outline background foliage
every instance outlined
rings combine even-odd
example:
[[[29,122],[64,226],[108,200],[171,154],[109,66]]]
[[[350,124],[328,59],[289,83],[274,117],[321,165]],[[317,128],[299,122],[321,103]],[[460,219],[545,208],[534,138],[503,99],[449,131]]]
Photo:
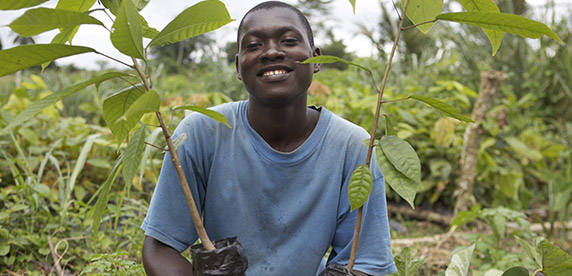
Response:
[[[479,28],[441,23],[425,36],[415,29],[405,33],[398,58],[392,70],[385,100],[395,100],[414,94],[437,98],[459,108],[462,114],[470,114],[479,87],[479,72],[490,68],[504,72],[507,76],[483,125],[485,132],[479,152],[477,184],[475,194],[481,207],[487,210],[503,207],[524,214],[527,221],[567,222],[572,206],[572,110],[572,64],[572,18],[554,17],[549,24],[567,45],[563,46],[544,38],[537,43],[507,34],[496,56],[492,57],[487,38]],[[53,263],[57,261],[70,273],[86,275],[141,275],[140,252],[143,238],[139,226],[145,214],[162,160],[162,152],[148,147],[142,168],[128,185],[119,179],[112,189],[111,200],[100,231],[94,231],[86,213],[95,202],[98,190],[111,171],[117,154],[117,140],[106,127],[101,108],[103,99],[122,88],[118,81],[109,81],[97,87],[89,87],[44,110],[35,118],[17,126],[0,140],[0,273],[43,275],[54,271]],[[155,72],[155,89],[161,91],[161,110],[168,114],[170,125],[175,127],[185,113],[170,111],[172,107],[183,104],[194,104],[205,107],[246,98],[246,93],[234,73],[234,62],[216,50],[208,50],[213,40],[205,36],[152,50],[153,62],[162,69]],[[453,193],[466,125],[415,102],[400,102],[384,106],[383,112],[391,116],[399,137],[408,141],[416,149],[421,161],[422,182],[416,201],[416,206],[436,210],[451,210],[454,203]],[[372,125],[377,95],[367,75],[355,68],[342,66],[326,69],[316,75],[310,90],[310,104],[320,105],[367,129]],[[97,73],[70,67],[58,67],[56,62],[41,73],[39,67],[24,71],[20,81],[16,75],[0,77],[0,126],[4,127],[18,114],[32,103],[65,87],[94,77]],[[477,214],[476,208],[472,218],[464,221],[469,224],[484,221],[495,229],[495,235],[481,237],[475,248],[474,263],[478,265],[472,275],[483,275],[494,268],[503,271],[515,264],[534,267],[523,252],[508,255],[502,244],[517,243],[504,237],[503,222],[516,220],[521,216],[505,212],[498,216],[492,211]],[[362,25],[363,34],[379,45],[377,56],[357,58],[353,60],[372,69],[375,76],[381,76],[386,55],[384,47],[394,33],[397,19],[392,10],[382,5],[382,16],[376,29],[369,30]],[[540,233],[518,233],[527,239],[543,235],[569,254],[572,250],[569,232],[551,227]],[[349,59],[353,57],[324,25],[314,32],[326,34],[324,53]],[[499,2],[500,11],[520,14],[531,12],[524,0]],[[301,1],[300,5],[310,11],[327,10],[329,1]],[[397,194],[387,193],[391,205],[404,203]],[[145,114],[143,122],[156,126],[154,118]],[[148,139],[153,139],[154,128],[150,126]],[[377,133],[380,138],[385,131],[382,127]],[[553,8],[546,11],[548,15],[555,13]],[[163,148],[159,138],[154,143]],[[233,46],[225,48],[231,54]]]

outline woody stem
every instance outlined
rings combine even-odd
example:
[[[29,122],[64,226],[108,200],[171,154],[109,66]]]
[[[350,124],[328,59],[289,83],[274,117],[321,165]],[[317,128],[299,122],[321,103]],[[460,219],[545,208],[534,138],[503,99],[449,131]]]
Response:
[[[401,33],[403,29],[403,25],[405,18],[405,14],[410,0],[405,0],[403,8],[402,15],[400,19],[399,26],[386,67],[381,86],[379,90],[377,103],[373,126],[370,135],[370,139],[366,161],[366,166],[369,167],[373,151],[375,138],[375,134],[377,130],[377,125],[380,115],[381,103],[382,105],[384,91],[394,55],[396,50]],[[363,213],[363,206],[358,209],[356,224],[353,237],[352,248],[348,265],[348,268],[351,272],[355,263],[357,253]]]
[[[203,246],[208,252],[216,249],[209,238],[207,234],[190,189],[183,170],[175,147],[173,143],[169,129],[163,119],[161,112],[157,110],[156,115],[167,143],[169,153],[177,174],[192,217],[193,223]],[[143,83],[147,92],[151,90],[150,84],[146,75],[141,68],[135,58],[132,58],[136,70],[143,81]]]

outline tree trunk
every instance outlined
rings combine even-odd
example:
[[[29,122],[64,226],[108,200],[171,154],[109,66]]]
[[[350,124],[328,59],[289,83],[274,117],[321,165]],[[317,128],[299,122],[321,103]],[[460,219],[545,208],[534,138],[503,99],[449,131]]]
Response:
[[[472,112],[471,119],[475,122],[469,124],[466,129],[464,136],[464,146],[460,163],[459,177],[457,180],[457,189],[455,192],[456,203],[455,204],[455,213],[462,211],[469,210],[476,202],[473,192],[474,183],[476,175],[477,157],[483,131],[480,125],[485,118],[486,113],[490,108],[494,94],[500,89],[504,76],[502,72],[491,70],[485,72],[481,72],[480,77],[480,85],[478,97]]]

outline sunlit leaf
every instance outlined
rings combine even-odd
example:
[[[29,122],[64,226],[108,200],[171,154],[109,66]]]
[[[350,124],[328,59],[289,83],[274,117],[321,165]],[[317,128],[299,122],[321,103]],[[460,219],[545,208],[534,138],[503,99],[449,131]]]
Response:
[[[69,10],[79,12],[87,12],[94,4],[96,0],[59,0],[56,9]],[[74,26],[76,27],[71,27],[60,29],[60,34],[57,35],[58,39],[54,38],[51,43],[53,44],[56,43],[63,44],[67,41],[71,42],[76,33],[80,26]]]
[[[413,259],[413,256],[411,254],[410,248],[407,247],[402,250],[400,254],[395,256],[394,259],[398,271],[394,274],[391,275],[398,276],[413,276],[418,271],[421,266],[425,261],[422,259]]]
[[[104,5],[103,6],[107,8],[115,15],[117,11],[113,3],[113,0],[99,0],[99,2]],[[135,5],[138,11],[140,11],[147,5],[150,0],[131,0]],[[118,8],[122,5],[123,1],[124,0],[115,0],[117,4],[117,8]]]
[[[386,135],[389,136],[397,136],[397,133],[393,127],[393,125],[390,116],[386,114],[383,114],[385,119],[386,125],[385,123],[386,129]]]
[[[41,4],[49,0],[3,0],[1,1],[0,2],[0,10],[16,10],[24,8],[33,7]]]
[[[459,212],[451,222],[451,226],[455,226],[459,227],[467,223],[475,221],[478,219],[482,216],[482,212],[480,204],[477,204],[472,206],[470,211],[463,211]]]
[[[91,48],[79,46],[60,45],[50,44],[35,44],[31,45],[23,45],[0,51],[0,77],[32,66],[39,65],[45,62],[54,60],[60,58],[84,53],[91,52],[95,52],[95,50]]]
[[[161,46],[171,43],[175,43],[217,29],[226,24],[232,21],[228,12],[224,4],[219,1],[211,1],[213,0],[201,2],[188,8],[181,13],[173,20],[150,42],[148,46],[156,45]]]
[[[141,116],[146,113],[159,111],[160,105],[160,97],[155,90],[151,90],[139,97],[137,99],[127,110],[124,115],[126,117],[137,116]]]
[[[498,30],[515,34],[523,37],[534,38],[539,38],[543,35],[545,35],[563,44],[564,44],[557,34],[552,31],[549,27],[542,23],[517,15],[505,13],[481,12],[461,12],[457,13],[447,13],[437,16],[437,19],[463,23],[493,30]]]
[[[348,189],[349,198],[351,211],[360,208],[367,200],[371,192],[373,185],[373,179],[370,171],[368,167],[364,165],[359,165],[353,173],[350,179]]]
[[[133,179],[140,164],[144,149],[145,149],[146,127],[141,127],[136,130],[129,140],[125,152],[124,159],[124,163],[122,171],[123,177],[128,191],[132,184]]]
[[[515,236],[515,237],[528,256],[535,264],[538,269],[542,269],[542,257],[538,251],[526,241],[517,236]]]
[[[396,136],[383,136],[379,143],[386,157],[397,170],[410,179],[417,183],[421,183],[421,167],[419,158],[411,145],[405,141]]]
[[[406,15],[414,24],[418,24],[434,20],[436,16],[440,14],[442,10],[443,6],[443,0],[410,0],[407,8]],[[422,24],[416,27],[422,32],[427,33],[431,29],[435,22],[430,23]],[[403,6],[406,1],[401,1]]]
[[[339,57],[326,55],[319,55],[321,56],[317,56],[310,58],[309,58],[299,63],[302,63],[300,64],[317,63],[326,64],[331,63],[340,62],[353,66],[355,66],[364,70],[371,73],[371,71],[367,68],[363,66],[349,61]]]
[[[230,128],[232,128],[228,123],[226,117],[223,115],[215,111],[207,109],[193,105],[185,105],[181,106],[177,106],[172,109],[175,110],[183,109],[195,111],[203,114],[218,122],[222,123],[226,125]]]
[[[526,268],[522,267],[512,267],[503,273],[501,276],[529,276],[529,272]]]
[[[179,147],[183,145],[187,138],[187,134],[186,133],[182,133],[176,137],[173,141],[173,145],[175,150],[178,150]],[[169,149],[167,144],[164,148],[164,151],[168,151]]]
[[[143,16],[139,15],[139,18],[141,22],[142,30],[142,36],[146,38],[152,39],[156,37],[159,33],[159,32],[157,29],[150,27],[148,23]]]
[[[467,276],[469,268],[472,255],[475,248],[475,242],[472,245],[458,252],[452,256],[451,261],[445,272],[445,276]]]
[[[46,8],[35,8],[27,11],[21,16],[14,20],[9,26],[14,32],[26,37],[35,35],[54,29],[59,28],[74,27],[83,24],[90,24],[103,25],[103,23],[86,13],[66,10],[62,10]]]
[[[19,125],[23,122],[32,118],[44,109],[54,104],[64,98],[83,89],[88,86],[94,84],[98,84],[102,82],[107,80],[124,76],[129,76],[128,74],[119,72],[111,72],[105,74],[67,88],[45,97],[32,104],[20,113],[4,128],[0,131],[0,135],[6,134],[9,130],[15,126]]]
[[[141,59],[144,58],[142,38],[142,30],[141,21],[134,5],[132,1],[123,1],[123,2],[116,15],[117,15],[116,19],[113,25],[110,37],[113,44],[120,52],[128,56]]]
[[[349,0],[349,2],[351,3],[353,10],[354,15],[355,13],[356,0]]]
[[[469,122],[474,122],[469,118],[461,115],[459,110],[458,109],[439,100],[418,95],[411,95],[410,98],[418,100],[430,105],[431,106],[443,112],[447,115],[462,121]]]
[[[537,161],[541,160],[543,158],[542,154],[538,151],[534,149],[529,147],[524,143],[517,138],[511,136],[504,139],[507,144],[514,150],[516,154],[521,156],[532,160]]]
[[[570,276],[572,271],[572,257],[562,250],[554,245],[546,239],[542,239],[537,245],[537,249],[541,254],[543,263],[543,267],[542,271],[545,275],[550,276]]]
[[[131,106],[143,93],[140,89],[140,87],[129,87],[106,98],[103,103],[103,116],[107,124],[110,128],[112,132],[117,138],[120,145],[127,136],[129,132],[141,118],[142,113],[132,115],[128,117],[124,115]]]
[[[89,217],[92,221],[93,232],[96,233],[98,232],[102,217],[105,212],[107,205],[109,201],[109,197],[113,182],[114,182],[122,168],[123,164],[123,155],[120,155],[116,161],[114,166],[111,172],[108,177],[102,185],[97,201],[89,213]]]
[[[492,1],[488,0],[458,0],[467,12],[476,12],[480,11],[487,12],[500,13],[498,6]],[[504,33],[503,31],[487,29],[488,28],[482,28],[482,29],[488,38],[491,44],[492,48],[492,56],[494,56],[501,44]]]
[[[412,180],[404,175],[395,168],[387,158],[379,145],[376,149],[376,157],[379,165],[384,176],[385,182],[414,209],[415,207],[414,200],[417,192],[418,182]]]

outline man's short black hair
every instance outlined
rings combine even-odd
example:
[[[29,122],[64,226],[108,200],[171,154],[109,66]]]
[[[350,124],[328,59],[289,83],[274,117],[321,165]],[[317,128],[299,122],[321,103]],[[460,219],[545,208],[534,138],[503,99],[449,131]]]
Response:
[[[310,25],[308,20],[304,14],[298,9],[286,3],[278,1],[268,1],[259,4],[254,7],[247,12],[242,19],[239,25],[237,35],[237,47],[241,46],[240,45],[240,35],[242,31],[244,19],[251,13],[258,10],[269,10],[275,8],[285,8],[294,11],[298,16],[300,21],[306,29],[307,36],[311,47],[314,48],[314,41],[313,32]]]

